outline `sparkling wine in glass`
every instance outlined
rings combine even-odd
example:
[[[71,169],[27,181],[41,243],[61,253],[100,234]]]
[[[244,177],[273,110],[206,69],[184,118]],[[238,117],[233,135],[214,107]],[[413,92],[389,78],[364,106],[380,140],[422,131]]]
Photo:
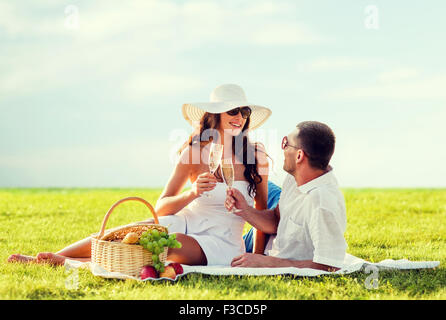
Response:
[[[232,162],[228,160],[222,162],[222,171],[223,177],[225,181],[229,188],[231,188],[233,184],[234,178],[234,170]]]
[[[231,188],[233,184],[234,180],[234,168],[231,160],[227,160],[225,159],[222,164],[221,166],[222,172],[223,177],[229,189],[230,188]],[[234,207],[233,209],[229,212],[234,212]]]
[[[215,173],[219,166],[220,165],[223,152],[223,145],[215,143],[211,143],[209,155],[209,165],[210,173],[213,174]]]
[[[212,142],[210,146],[209,157],[208,166],[209,164],[209,168],[211,175],[212,173],[213,175],[220,165],[222,156],[223,154],[223,145],[221,144],[214,143]],[[207,193],[203,193],[209,198],[210,194],[206,192]]]

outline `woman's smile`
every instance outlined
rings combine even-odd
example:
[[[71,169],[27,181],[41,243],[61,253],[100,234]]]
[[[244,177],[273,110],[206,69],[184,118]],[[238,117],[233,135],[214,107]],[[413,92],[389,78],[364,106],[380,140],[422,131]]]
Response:
[[[229,124],[233,127],[238,129],[241,128],[241,124],[236,122],[229,122]]]

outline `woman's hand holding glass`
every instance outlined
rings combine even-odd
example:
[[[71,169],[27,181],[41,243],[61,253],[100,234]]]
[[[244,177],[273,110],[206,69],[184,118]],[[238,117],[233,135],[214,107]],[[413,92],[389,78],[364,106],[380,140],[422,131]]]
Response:
[[[217,180],[214,175],[209,172],[205,172],[205,173],[200,174],[192,185],[192,192],[194,196],[199,197],[206,192],[213,190],[216,186]]]

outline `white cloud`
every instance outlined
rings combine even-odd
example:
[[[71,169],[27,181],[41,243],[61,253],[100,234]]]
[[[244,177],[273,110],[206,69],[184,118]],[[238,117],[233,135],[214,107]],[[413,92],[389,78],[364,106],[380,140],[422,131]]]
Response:
[[[164,93],[172,87],[197,88],[202,82],[179,69],[166,75],[155,72],[158,81],[151,76],[140,72],[141,65],[145,61],[161,61],[166,65],[171,57],[173,69],[179,63],[174,59],[179,53],[206,45],[249,45],[261,48],[268,46],[287,46],[316,43],[324,40],[312,28],[296,19],[296,6],[291,2],[213,2],[197,0],[180,3],[165,1],[142,1],[122,2],[82,2],[76,5],[79,10],[79,28],[72,31],[64,26],[66,5],[55,1],[49,1],[26,5],[1,2],[0,7],[0,24],[4,30],[2,47],[7,54],[0,64],[5,67],[0,76],[0,94],[8,95],[28,94],[80,85],[87,79],[102,82],[113,79],[128,79],[126,90],[137,95],[146,92]],[[28,39],[18,44],[14,38]],[[42,12],[42,7],[46,9],[44,15],[35,12]]]
[[[180,92],[187,92],[187,91],[199,88],[205,85],[203,81],[194,75],[157,74],[152,73],[146,72],[148,73],[141,73],[133,75],[126,81],[125,81],[123,89],[124,93],[128,99],[142,100],[154,94],[176,94]]]
[[[337,133],[337,144],[332,163],[341,186],[348,187],[446,187],[446,181],[437,178],[446,176],[446,168],[444,164],[446,160],[446,150],[440,147],[445,136],[441,126],[441,120],[436,120],[437,124],[427,117],[420,115],[420,126],[414,126],[409,130],[405,129],[395,130],[387,128],[381,132],[375,132],[372,139],[370,132],[363,132],[358,130],[354,135],[346,131]],[[429,122],[429,126],[424,125]]]
[[[321,41],[322,37],[318,35],[307,25],[297,19],[297,8],[293,2],[242,2],[238,1],[216,2],[197,0],[180,3],[165,1],[146,1],[138,0],[130,4],[119,1],[113,2],[93,2],[73,5],[79,9],[79,29],[67,30],[64,25],[67,15],[63,10],[68,6],[50,1],[48,17],[44,19],[32,13],[36,6],[42,7],[42,3],[26,6],[22,6],[3,3],[0,8],[0,23],[9,35],[44,36],[64,35],[68,34],[78,40],[104,40],[119,35],[130,36],[134,33],[144,35],[148,41],[169,40],[178,35],[186,42],[199,44],[205,41],[220,43],[283,44],[309,43]],[[273,41],[278,38],[283,40]]]
[[[330,90],[325,94],[325,98],[330,99],[353,99],[376,98],[383,98],[407,100],[408,99],[446,99],[446,75],[438,75],[426,77],[417,77],[415,80],[413,76],[407,77],[399,77],[398,80],[390,81],[391,77],[388,76],[383,78],[381,74],[381,78],[375,84],[362,86],[352,86],[347,88]]]
[[[380,60],[375,58],[364,58],[350,57],[345,56],[341,57],[322,57],[314,59],[312,61],[303,64],[303,68],[307,71],[327,72],[336,71],[349,71],[356,70],[360,71],[376,67],[380,62]]]
[[[58,147],[37,151],[31,151],[13,155],[0,154],[0,168],[12,172],[18,172],[24,181],[16,180],[12,184],[18,186],[31,186],[35,187],[56,186],[64,187],[69,186],[92,187],[100,185],[125,186],[138,186],[143,187],[164,185],[174,165],[171,158],[172,142],[153,139],[145,141],[134,140],[130,141],[121,141],[104,145]]]
[[[243,16],[250,16],[254,17],[258,19],[263,19],[265,16],[276,15],[280,14],[282,16],[291,14],[293,16],[297,9],[296,1],[289,1],[291,2],[283,1],[256,1],[255,5],[247,5],[246,7],[240,8],[240,11]]]
[[[297,9],[292,2],[243,2],[242,6],[238,1],[232,2],[191,1],[179,8],[177,18],[183,40],[190,45],[196,44],[201,45],[206,42],[221,44],[267,46],[309,44],[319,43],[326,40],[309,26],[297,20]]]
[[[252,42],[259,45],[271,46],[278,45],[301,45],[322,43],[328,41],[327,39],[317,34],[308,27],[302,23],[296,22],[276,22],[271,24],[266,23],[251,35]]]
[[[78,90],[80,94],[98,89],[96,98],[109,92],[104,89],[123,87],[116,95],[123,98],[117,104],[135,99],[140,101],[154,95],[170,96],[174,92],[187,92],[211,89],[213,71],[211,60],[201,56],[203,47],[207,53],[215,49],[222,49],[221,54],[244,59],[254,50],[273,49],[292,59],[283,49],[297,49],[293,46],[331,43],[329,39],[299,17],[299,8],[295,1],[203,1],[193,0],[184,2],[135,0],[130,3],[119,1],[71,1],[79,10],[80,28],[72,31],[64,27],[64,10],[67,4],[56,0],[43,0],[35,3],[0,2],[0,39],[2,54],[0,62],[0,96],[25,97],[29,94],[35,94],[36,101],[52,103],[51,107],[58,107],[67,90]],[[14,154],[1,153],[0,158],[0,169],[14,185],[15,177],[22,178],[22,186],[40,185],[79,186],[162,186],[171,172],[171,144],[158,141],[133,141],[129,143],[120,141],[109,145],[87,146],[65,146],[35,153],[31,151]],[[373,108],[374,98],[397,99],[445,99],[446,74],[424,75],[422,69],[407,67],[369,55],[364,57],[346,56],[331,57],[319,50],[303,51],[303,57],[307,53],[316,58],[299,66],[306,72],[320,72],[316,77],[331,80],[328,76],[340,74],[338,88],[331,86],[326,99],[367,101],[366,108]],[[440,184],[438,168],[445,162],[445,152],[428,153],[433,165],[426,172],[421,168],[412,169],[418,164],[415,158],[405,159],[414,150],[406,145],[394,147],[387,140],[377,151],[384,157],[378,158],[364,142],[376,137],[374,133],[365,134],[354,141],[346,139],[360,134],[355,130],[339,135],[339,147],[335,154],[341,185],[362,186],[384,186],[394,182],[405,186]],[[247,68],[233,75],[245,83],[248,96],[257,101],[249,86],[271,105],[277,118],[266,124],[279,128],[288,113],[298,112],[290,101],[300,94],[308,101],[306,87],[283,76],[262,77],[241,79]],[[445,117],[444,112],[422,120],[424,126],[436,126],[438,131],[421,131],[408,137],[424,148],[441,149],[441,142],[432,143],[431,138],[441,136],[441,120]],[[272,139],[266,146],[275,161],[276,172],[270,178],[280,184],[284,174],[282,170],[283,158],[279,142]],[[105,105],[104,122],[119,123],[121,115]],[[95,127],[92,116],[79,106],[77,110],[78,120]],[[303,112],[304,116],[324,117],[323,112],[313,114],[309,105]],[[204,58],[203,67],[196,68],[195,55]],[[111,132],[109,136],[101,141],[113,141],[121,138]],[[48,102],[48,89],[55,93],[53,102]],[[233,53],[240,47],[250,49],[241,54]],[[8,110],[11,106],[0,102],[0,108]],[[396,170],[389,169],[389,163],[394,166],[404,164]],[[214,73],[217,80],[221,76],[221,68]],[[41,137],[56,143],[49,134]],[[316,87],[321,83],[309,82],[308,86]],[[60,137],[66,137],[67,133],[60,130]],[[349,87],[341,86],[352,79]],[[166,129],[163,124],[157,123],[158,128]],[[223,61],[229,66],[233,61]],[[259,73],[265,70],[259,65]],[[234,70],[239,66],[234,62]],[[122,122],[123,127],[130,125]]]
[[[49,35],[60,34],[63,30],[64,13],[63,6],[59,4],[60,8],[60,15],[51,19],[47,19],[44,17],[35,15],[33,11],[40,5],[53,7],[57,3],[54,1],[42,1],[38,3],[27,3],[26,5],[16,2],[8,2],[4,1],[0,3],[0,28],[6,36],[10,37],[13,39],[23,36],[30,37],[37,35]]]
[[[371,75],[365,79],[372,83],[360,86],[356,83],[350,87],[338,88],[333,88],[327,91],[324,96],[328,99],[335,99],[339,100],[344,99],[379,98],[404,99],[444,99],[446,96],[446,74],[428,75],[424,75],[421,70],[417,68],[404,66],[396,67],[391,67],[391,61],[387,61],[379,58],[372,58],[366,57],[362,58],[345,56],[343,57],[323,57],[317,58],[305,63],[299,63],[297,67],[300,71],[313,72],[360,72],[364,75]],[[375,70],[386,70],[377,73]]]
[[[383,83],[387,82],[402,81],[402,80],[411,79],[415,77],[419,74],[418,70],[414,68],[409,68],[405,67],[407,68],[400,68],[384,72],[378,75],[378,81]]]

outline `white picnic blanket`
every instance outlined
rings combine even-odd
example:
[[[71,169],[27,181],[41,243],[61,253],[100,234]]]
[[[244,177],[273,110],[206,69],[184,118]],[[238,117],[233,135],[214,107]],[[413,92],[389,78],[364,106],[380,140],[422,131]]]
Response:
[[[397,260],[387,259],[377,263],[372,263],[349,254],[346,254],[343,268],[335,272],[330,272],[306,268],[284,267],[286,268],[248,268],[224,266],[195,266],[183,265],[184,274],[178,275],[175,279],[163,278],[154,279],[150,278],[142,281],[150,280],[155,281],[165,279],[175,281],[186,274],[193,273],[199,273],[209,275],[222,275],[226,276],[233,275],[237,275],[241,276],[246,275],[258,276],[291,275],[306,277],[312,277],[321,275],[338,274],[347,274],[359,271],[364,267],[367,272],[371,272],[375,266],[375,270],[387,270],[391,269],[402,270],[417,269],[434,268],[440,265],[440,261],[410,261],[405,259]],[[90,262],[84,263],[78,261],[66,259],[65,266],[68,269],[83,267],[81,268],[88,268],[94,275],[106,278],[129,279],[142,280],[138,278],[114,272],[110,272],[98,265]]]

